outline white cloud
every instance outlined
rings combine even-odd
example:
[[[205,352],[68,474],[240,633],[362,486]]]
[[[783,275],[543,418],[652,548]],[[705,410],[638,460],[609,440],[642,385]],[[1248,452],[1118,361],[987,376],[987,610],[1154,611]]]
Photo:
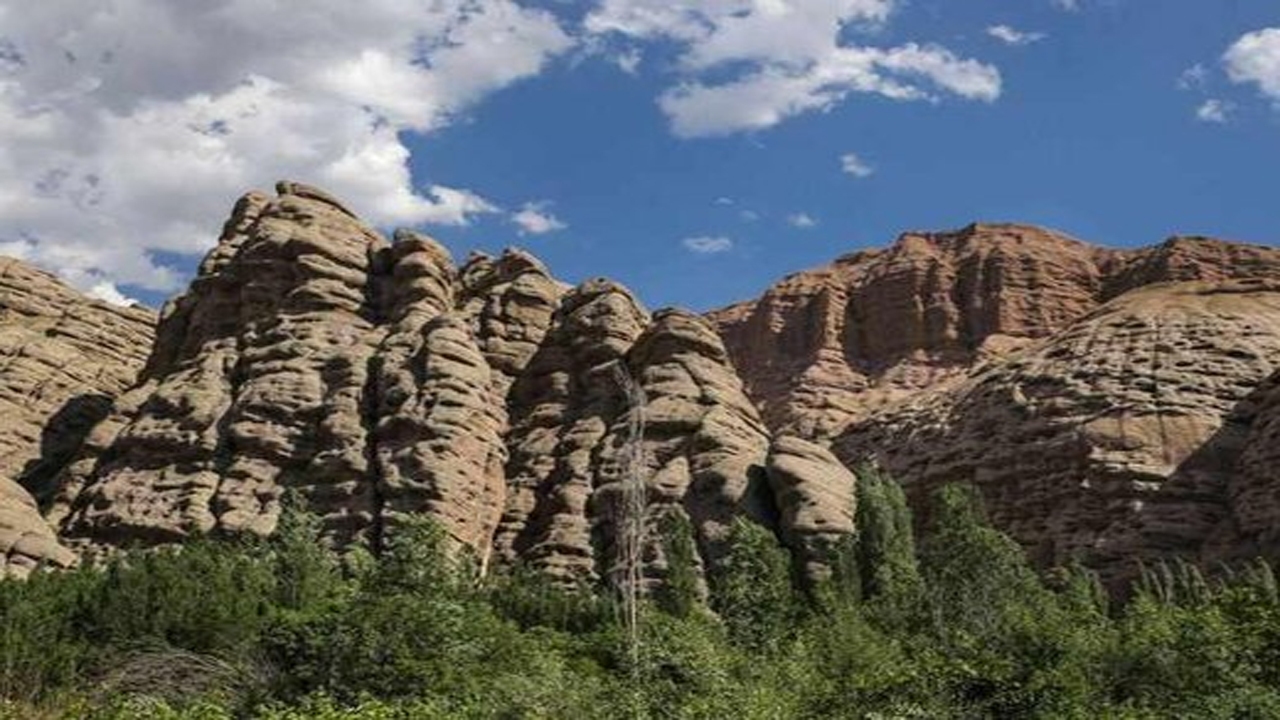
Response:
[[[860,178],[870,177],[876,171],[873,167],[862,159],[856,153],[848,152],[839,157],[842,172]]]
[[[699,236],[685,238],[682,242],[685,248],[695,253],[702,254],[714,254],[726,252],[732,249],[733,245],[733,241],[729,238],[724,236]]]
[[[1201,63],[1196,63],[1182,72],[1177,81],[1177,87],[1182,90],[1202,90],[1206,87],[1209,77],[1209,70]]]
[[[1230,112],[1234,109],[1232,104],[1218,99],[1208,99],[1197,108],[1195,113],[1196,119],[1202,122],[1221,124],[1228,122]]]
[[[740,219],[745,222],[755,222],[760,220],[761,216],[759,212],[749,209],[745,209],[739,212]]]
[[[184,278],[155,259],[155,253],[195,254],[211,246],[222,218],[239,192],[286,178],[315,183],[335,193],[377,224],[465,223],[475,214],[497,211],[493,204],[472,191],[443,185],[415,188],[401,132],[427,133],[444,125],[490,93],[541,71],[547,61],[574,44],[549,12],[522,7],[511,0],[377,0],[316,0],[303,12],[289,4],[243,0],[175,3],[158,0],[86,4],[69,0],[0,0],[0,246],[23,245],[30,259],[110,298],[110,289],[125,282],[153,291],[173,291]]]
[[[679,80],[659,96],[659,106],[668,118],[673,132],[680,137],[714,136],[768,128],[798,114],[829,109],[853,93],[869,93],[900,100],[933,100],[946,93],[966,99],[990,101],[1000,96],[1001,78],[995,67],[959,57],[941,46],[910,43],[885,49],[847,43],[849,29],[876,27],[887,22],[896,4],[894,0],[605,0],[584,19],[588,32],[671,42],[681,49],[676,63]]]
[[[794,227],[803,229],[814,228],[817,224],[816,219],[804,212],[800,212],[789,215],[787,219],[788,224]]]
[[[1080,0],[1051,0],[1051,4],[1057,9],[1069,12],[1074,12],[1080,10]]]
[[[988,35],[1001,41],[1008,45],[1021,46],[1029,45],[1047,38],[1046,33],[1038,32],[1021,31],[1008,25],[1001,24],[988,27],[986,31]]]
[[[513,214],[511,219],[520,229],[520,234],[540,235],[565,229],[568,225],[546,210],[548,203],[544,202],[526,202],[519,211]]]
[[[123,306],[129,306],[138,302],[134,299],[122,294],[116,286],[111,282],[103,280],[96,283],[85,290],[86,295],[106,302],[114,305]]]
[[[715,199],[714,204],[720,206],[729,206],[734,204],[734,199],[724,196],[720,196]]]
[[[1232,45],[1222,57],[1228,76],[1232,82],[1239,84],[1256,84],[1262,95],[1280,106],[1280,28],[1268,28],[1245,34]]]

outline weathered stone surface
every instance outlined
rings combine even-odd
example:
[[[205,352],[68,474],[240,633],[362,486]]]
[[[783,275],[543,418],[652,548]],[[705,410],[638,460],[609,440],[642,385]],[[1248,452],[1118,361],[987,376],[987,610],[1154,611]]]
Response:
[[[424,235],[399,230],[390,244],[327,193],[295,183],[280,183],[275,197],[253,192],[239,202],[187,293],[166,305],[145,367],[146,313],[92,306],[87,324],[61,307],[87,301],[30,291],[42,279],[0,274],[0,306],[14,323],[0,323],[0,348],[13,347],[0,387],[16,421],[0,430],[11,451],[0,472],[37,488],[49,511],[41,523],[32,498],[11,482],[0,496],[0,539],[12,572],[72,562],[66,546],[94,554],[122,545],[174,542],[198,533],[270,533],[287,491],[297,491],[321,517],[332,542],[381,544],[411,515],[428,515],[490,566],[526,564],[564,583],[606,582],[617,572],[625,482],[636,476],[644,486],[647,539],[641,557],[646,584],[660,583],[668,570],[665,533],[676,516],[694,530],[696,573],[718,561],[731,520],[745,514],[779,533],[811,580],[827,576],[826,548],[853,530],[855,477],[843,464],[874,456],[917,497],[944,481],[969,481],[982,489],[995,519],[1047,565],[1082,556],[1116,580],[1138,559],[1177,554],[1209,562],[1280,550],[1280,251],[1191,237],[1136,251],[1103,250],[1046,230],[1015,225],[976,225],[954,233],[910,233],[889,249],[860,252],[785,279],[759,300],[700,317],[677,309],[649,314],[623,286],[597,278],[570,289],[525,251],[473,257],[458,269],[445,249]]]
[[[453,540],[500,564],[525,563],[565,583],[604,580],[615,564],[616,497],[624,457],[634,446],[643,453],[651,530],[645,573],[655,581],[665,569],[658,526],[665,515],[678,512],[691,520],[703,557],[714,557],[735,513],[767,516],[768,492],[762,473],[769,439],[712,326],[695,314],[671,310],[651,318],[624,287],[597,279],[570,290],[529,254],[512,249],[495,258],[475,256],[458,271],[444,248],[425,236],[401,230],[389,244],[326,193],[294,183],[280,183],[276,198],[252,192],[240,201],[188,293],[166,306],[154,350],[138,385],[120,397],[57,477],[58,495],[49,515],[67,542],[94,554],[121,545],[174,542],[198,533],[271,533],[287,490],[297,491],[321,517],[332,541],[381,543],[411,514],[438,520]],[[633,439],[627,433],[630,408],[618,383],[622,368],[648,396],[644,433]]]
[[[363,417],[369,358],[380,338],[375,331],[375,310],[367,303],[372,260],[387,243],[321,192],[284,182],[274,200],[251,194],[239,203],[218,247],[209,255],[189,292],[167,306],[159,328],[156,349],[144,375],[136,414],[121,425],[98,460],[80,477],[67,477],[55,512],[66,538],[98,544],[173,541],[200,532],[268,532],[274,527],[283,491],[291,487],[302,493],[336,536],[353,536],[370,528],[375,511]]]
[[[848,424],[949,379],[963,376],[973,367],[1058,332],[1105,301],[1129,289],[1170,280],[1218,280],[1247,277],[1280,278],[1280,250],[1198,238],[1175,238],[1157,247],[1128,252],[1098,248],[1048,230],[1020,225],[977,224],[953,233],[904,233],[890,249],[862,251],[837,259],[832,265],[788,276],[758,299],[711,313],[753,398],[773,429],[812,438],[833,438]]]
[[[821,581],[831,577],[830,559],[832,551],[841,540],[854,532],[855,495],[856,477],[826,447],[794,436],[779,436],[770,445],[767,469],[768,479],[775,494],[780,512],[779,527],[783,538],[795,552],[805,575],[810,581]]]
[[[566,295],[541,348],[530,361],[526,372],[511,388],[511,429],[509,434],[508,499],[494,544],[505,563],[521,560],[560,579],[590,581],[599,577],[588,508],[599,466],[597,455],[605,434],[627,408],[613,371],[648,323],[648,314],[625,288],[609,281],[589,281]]]
[[[51,492],[52,477],[76,450],[81,437],[109,411],[112,399],[133,383],[150,350],[155,316],[151,311],[138,307],[121,308],[83,296],[46,273],[10,258],[0,258],[0,476],[16,479],[42,496]]]
[[[664,518],[673,513],[689,519],[699,552],[698,573],[721,558],[732,520],[740,514],[767,523],[774,503],[763,472],[768,449],[768,434],[732,368],[726,350],[711,326],[704,319],[683,310],[669,309],[656,312],[650,325],[630,349],[625,360],[630,375],[642,390],[645,401],[640,453],[646,471],[648,542],[646,575],[654,582],[660,582],[667,568],[663,535]],[[597,513],[606,518],[616,517],[622,500],[621,470],[630,435],[625,415],[615,422],[601,452],[596,501]],[[605,546],[613,545],[616,521],[603,526]]]
[[[33,498],[24,488],[6,477],[0,476],[0,552],[2,556],[0,567],[0,577],[24,577],[37,567],[64,568],[75,564],[76,558],[72,552],[60,544],[49,524],[43,519]]]
[[[1280,281],[1247,280],[1157,285],[1128,292],[1044,342],[943,389],[922,396],[853,425],[836,445],[846,463],[874,456],[915,496],[946,482],[973,483],[983,492],[994,522],[1020,540],[1041,564],[1059,564],[1080,557],[1116,579],[1132,574],[1138,560],[1177,555],[1209,562],[1239,554],[1241,530],[1264,536],[1279,518],[1263,505],[1280,483],[1280,468],[1268,462],[1274,409],[1240,413],[1280,363]],[[1242,461],[1251,470],[1239,474]]]
[[[24,576],[37,566],[64,567],[74,564],[75,556],[59,543],[51,526],[42,518],[33,492],[47,502],[54,492],[54,479],[61,466],[74,457],[84,436],[110,411],[115,397],[134,381],[146,358],[153,332],[154,313],[140,307],[120,308],[83,296],[46,273],[10,258],[0,258],[0,552],[4,552],[0,575]]]

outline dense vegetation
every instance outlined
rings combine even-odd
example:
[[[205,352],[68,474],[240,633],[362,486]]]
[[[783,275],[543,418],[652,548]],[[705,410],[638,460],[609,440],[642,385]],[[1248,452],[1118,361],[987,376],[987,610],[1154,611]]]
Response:
[[[447,558],[441,534],[430,524],[408,524],[379,558],[359,552],[340,559],[317,542],[317,524],[301,511],[286,514],[279,532],[267,542],[196,540],[178,551],[126,554],[100,570],[81,570],[0,583],[0,716],[27,718],[266,718],[272,720],[430,718],[1280,718],[1280,600],[1271,570],[1261,562],[1209,582],[1184,565],[1151,567],[1127,604],[1112,608],[1094,577],[1077,567],[1040,576],[1027,566],[1019,547],[986,524],[971,492],[952,486],[937,493],[918,544],[898,486],[864,471],[858,499],[859,537],[831,550],[833,577],[819,587],[797,588],[789,556],[766,530],[740,520],[703,603],[690,528],[673,517],[663,523],[671,579],[643,611],[640,651],[633,655],[608,593],[558,590],[523,572],[479,581],[465,558]]]

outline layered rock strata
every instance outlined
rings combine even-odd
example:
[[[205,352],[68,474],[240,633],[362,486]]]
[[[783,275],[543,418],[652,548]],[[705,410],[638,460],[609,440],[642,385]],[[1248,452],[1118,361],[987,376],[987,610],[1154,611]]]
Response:
[[[874,457],[917,498],[946,482],[971,483],[981,490],[995,523],[1018,539],[1042,566],[1082,559],[1114,578],[1131,577],[1141,561],[1178,555],[1206,563],[1243,558],[1274,547],[1280,468],[1275,461],[1276,396],[1274,375],[1280,363],[1280,281],[1260,279],[1154,285],[1125,293],[1046,341],[952,384],[853,424],[837,442],[837,452],[847,463]]]
[[[197,534],[271,533],[287,493],[297,493],[320,517],[332,541],[381,544],[407,516],[426,515],[438,521],[456,543],[471,547],[486,565],[526,563],[565,583],[604,581],[617,565],[618,490],[631,475],[644,485],[649,540],[644,555],[646,577],[658,582],[666,568],[658,525],[671,512],[691,520],[703,563],[713,559],[735,514],[768,518],[773,501],[762,478],[769,438],[711,326],[698,315],[669,309],[650,316],[624,287],[599,279],[571,288],[553,279],[538,260],[520,251],[474,257],[457,269],[445,249],[424,236],[401,230],[390,244],[335,200],[314,188],[282,182],[275,197],[252,193],[240,201],[188,292],[165,307],[153,352],[137,385],[119,399],[58,476],[58,496],[50,514],[66,541],[84,550],[179,541]],[[641,408],[624,390],[630,383],[647,398]],[[638,469],[624,458],[643,457]],[[639,432],[631,418],[643,412]]]
[[[758,299],[710,312],[752,397],[772,429],[814,439],[832,439],[847,425],[945,381],[965,375],[976,366],[1050,336],[1125,291],[1157,282],[1262,277],[1280,279],[1280,250],[1200,238],[1174,238],[1159,246],[1137,250],[1111,250],[1089,245],[1053,231],[1022,225],[976,224],[952,233],[905,233],[889,248],[862,251],[842,257],[828,266],[787,276]]]
[[[48,500],[53,491],[53,479],[59,468],[75,454],[85,434],[108,413],[116,396],[132,384],[142,367],[153,336],[154,314],[140,307],[123,308],[87,298],[45,273],[14,259],[0,259],[0,551],[4,551],[0,574],[24,575],[41,563],[65,568],[75,557],[59,544],[52,530],[39,513],[37,499]]]

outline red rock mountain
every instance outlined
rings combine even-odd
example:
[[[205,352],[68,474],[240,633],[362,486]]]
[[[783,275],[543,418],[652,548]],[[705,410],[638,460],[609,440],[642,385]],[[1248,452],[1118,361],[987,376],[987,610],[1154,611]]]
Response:
[[[666,570],[662,529],[671,515],[689,521],[702,569],[718,562],[729,522],[742,515],[773,528],[813,578],[827,573],[824,547],[853,531],[854,465],[872,458],[893,472],[916,499],[941,482],[968,481],[984,492],[993,517],[1046,566],[1080,557],[1120,579],[1137,560],[1174,554],[1209,561],[1280,552],[1280,250],[1185,237],[1143,250],[1103,250],[1042,228],[978,224],[954,233],[910,233],[886,249],[859,252],[780,281],[760,299],[701,316],[674,308],[650,313],[625,287],[601,278],[570,288],[521,250],[456,263],[431,239],[403,230],[387,241],[325,192],[282,182],[273,196],[253,192],[240,200],[187,292],[167,304],[152,335],[146,312],[114,310],[85,300],[18,264],[10,265],[14,288],[0,331],[18,339],[0,378],[15,406],[0,438],[13,437],[0,495],[0,537],[11,573],[107,552],[122,545],[176,542],[199,533],[270,533],[288,490],[303,496],[333,542],[382,544],[409,516],[429,515],[491,567],[523,563],[566,583],[605,581],[617,568],[625,477],[639,475],[646,488],[645,578],[659,584]]]
[[[834,438],[850,423],[922,390],[962,375],[975,366],[1057,333],[1110,299],[1139,286],[1178,280],[1221,280],[1244,277],[1280,278],[1280,250],[1199,238],[1173,238],[1156,247],[1126,251],[1098,248],[1049,230],[1021,225],[976,224],[954,233],[905,233],[891,247],[844,255],[829,266],[790,275],[766,291],[763,297],[710,313],[748,389],[770,427],[811,437]]]

